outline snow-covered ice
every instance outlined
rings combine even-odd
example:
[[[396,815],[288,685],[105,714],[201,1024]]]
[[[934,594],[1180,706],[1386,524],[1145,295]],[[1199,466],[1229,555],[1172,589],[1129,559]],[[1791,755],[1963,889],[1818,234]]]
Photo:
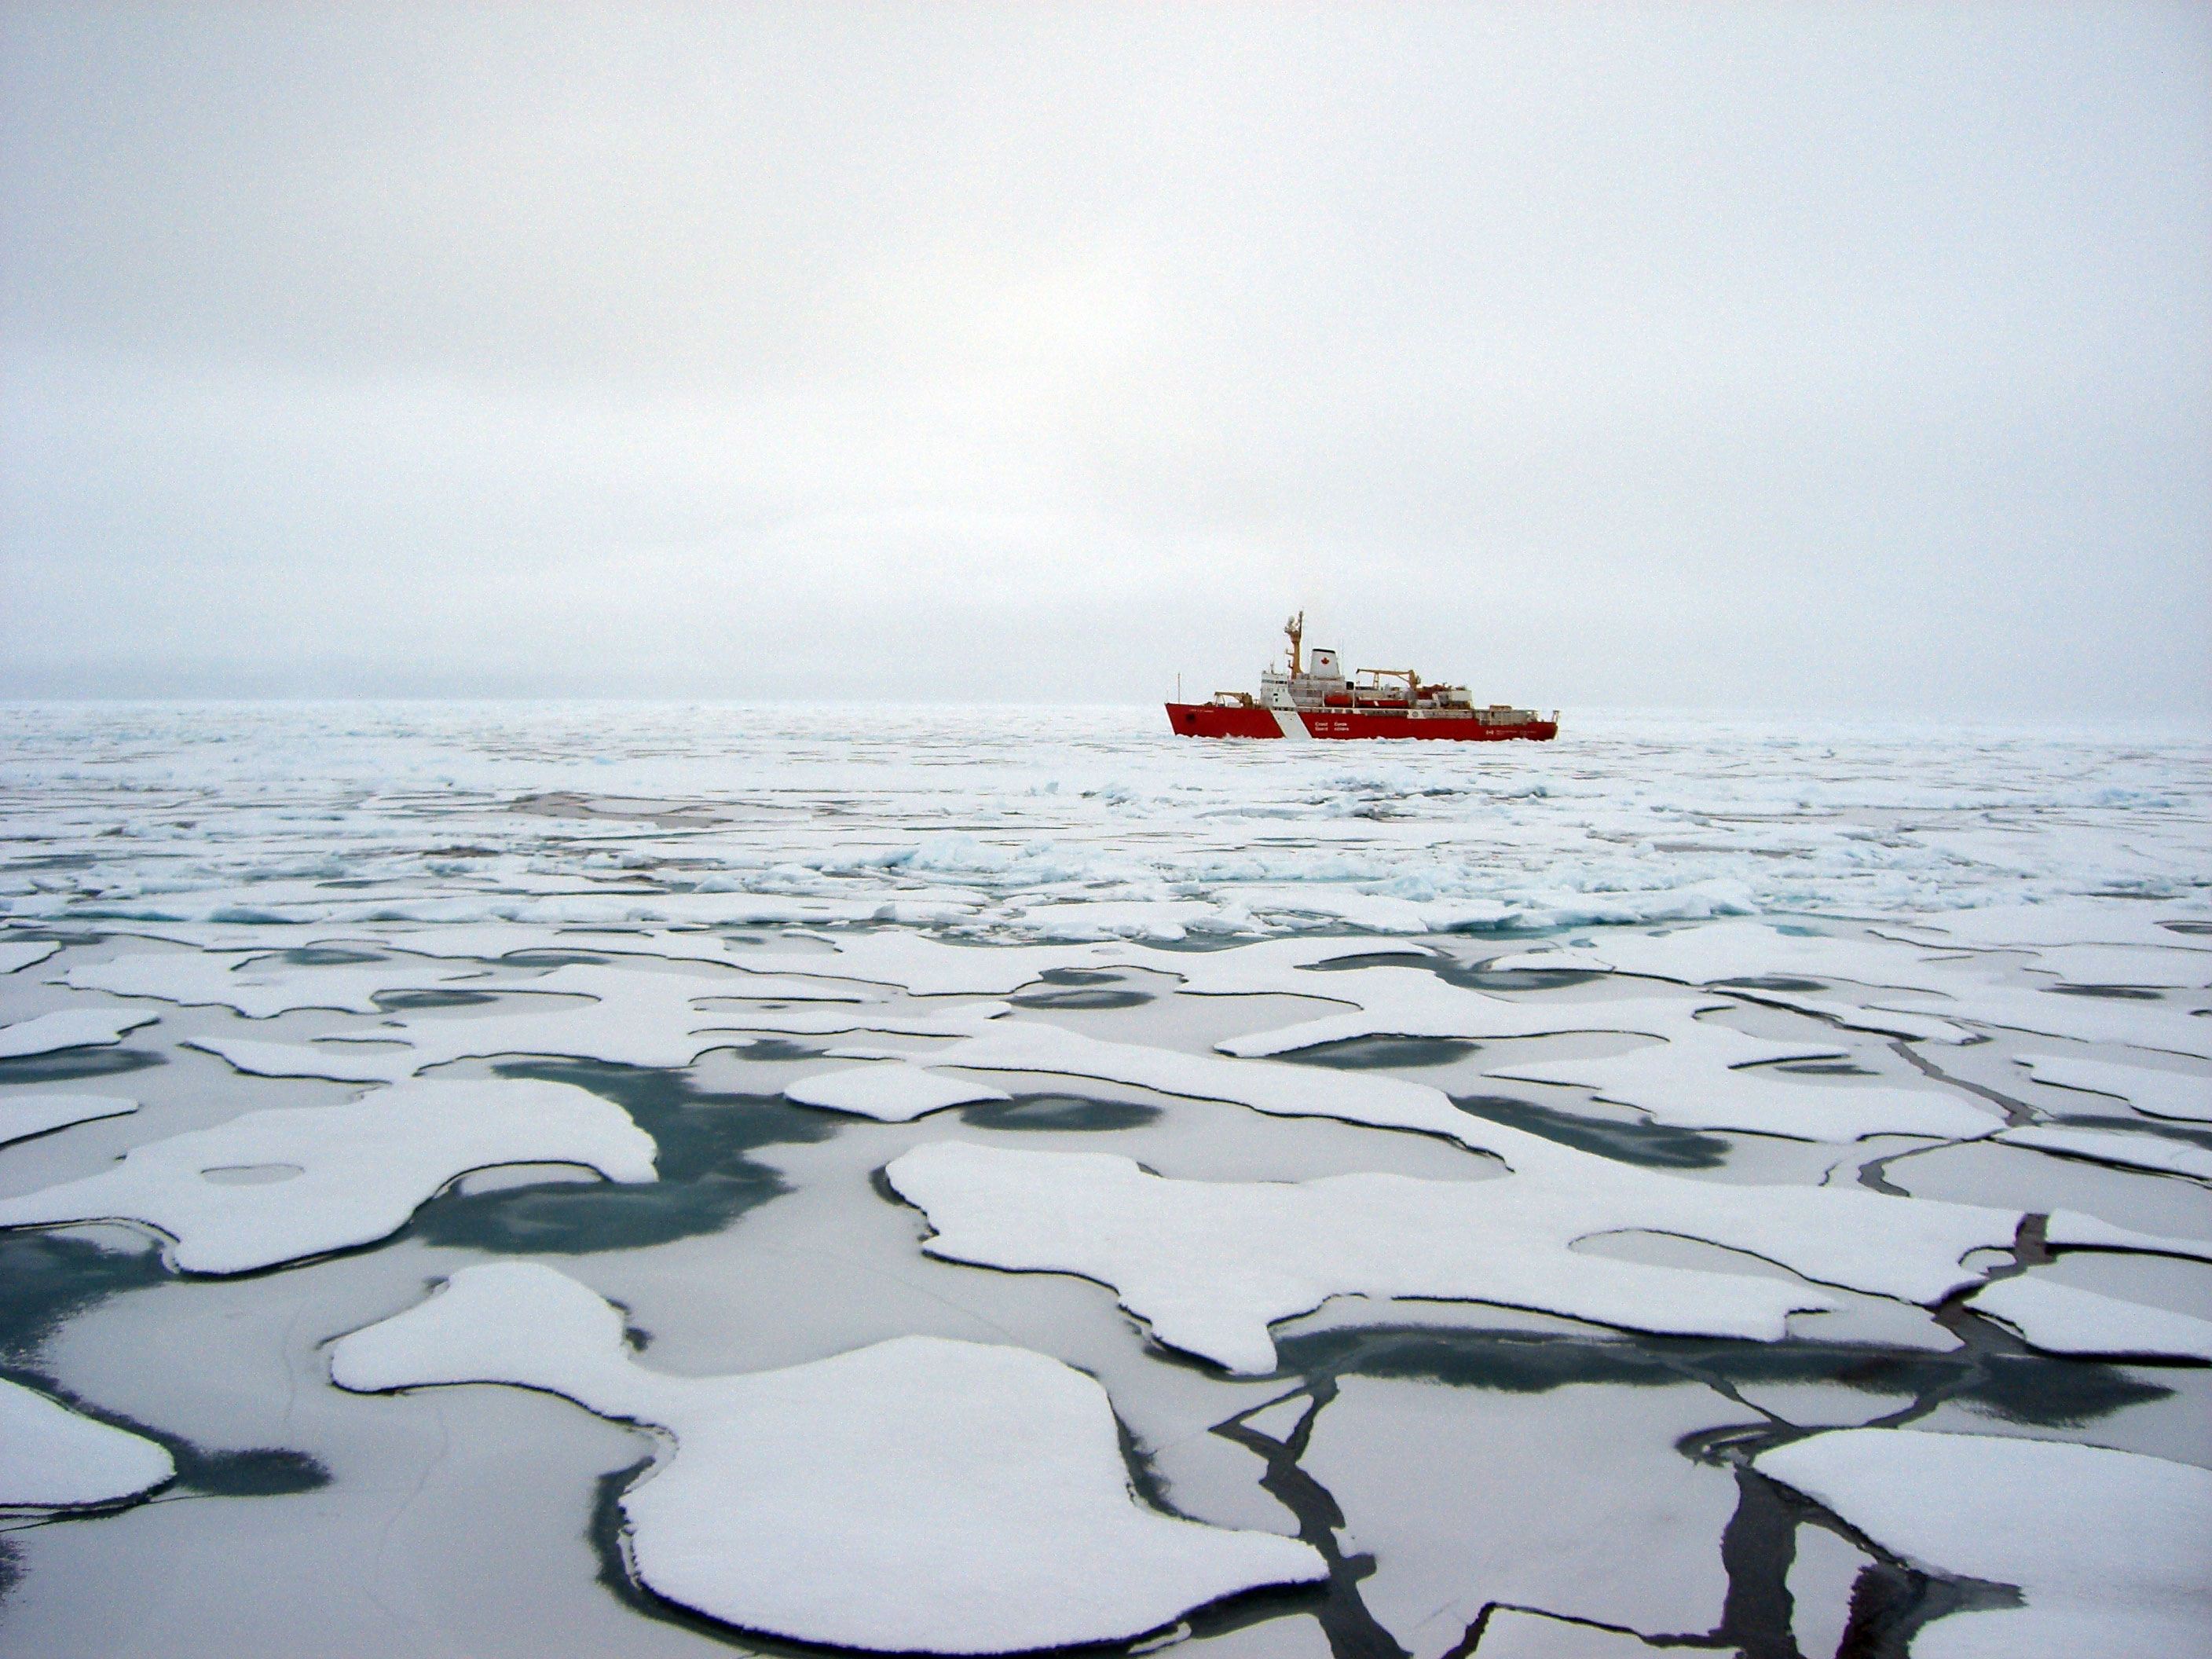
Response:
[[[1824,1504],[1883,1546],[1923,1570],[2019,1587],[2024,1604],[2018,1608],[1954,1613],[1925,1627],[1912,1643],[1913,1659],[2016,1659],[2024,1655],[2098,1655],[2102,1659],[2167,1659],[2203,1651],[2212,1621],[2212,1583],[2203,1570],[2212,1556],[2212,1471],[2080,1443],[1862,1428],[1820,1434],[1759,1455],[1759,1469]]]
[[[1545,1310],[1636,1330],[1778,1340],[1789,1314],[1837,1305],[1812,1285],[1640,1266],[1573,1249],[1577,1241],[1634,1228],[1674,1232],[1747,1249],[1818,1281],[1930,1304],[1978,1277],[1958,1264],[1970,1249],[2010,1243],[2018,1214],[1828,1189],[1705,1188],[1571,1152],[1534,1171],[1456,1183],[1354,1174],[1299,1184],[1206,1182],[1162,1178],[1121,1155],[1028,1152],[946,1141],[915,1149],[885,1171],[892,1186],[930,1218],[932,1254],[1003,1269],[1069,1272],[1109,1284],[1162,1341],[1241,1372],[1267,1373],[1277,1361],[1267,1327],[1343,1294],[1478,1300]]]
[[[0,1508],[66,1508],[111,1504],[134,1497],[171,1480],[175,1468],[169,1453],[155,1442],[77,1413],[44,1395],[0,1377]]]
[[[15,941],[0,940],[0,974],[13,973],[45,960],[61,948],[59,942],[53,940],[33,941]]]
[[[722,1644],[667,1613],[639,1516],[714,1468],[781,1468],[776,1490],[867,1495],[912,1462],[910,1337],[986,1342],[984,1369],[1087,1400],[1080,1434],[1036,1419],[1051,1449],[1097,1463],[1073,1524],[1170,1528],[1176,1559],[1248,1547],[1334,1577],[1210,1610],[1115,1544],[1081,1581],[1083,1626],[1237,1659],[1388,1650],[1569,1655],[1721,1648],[1829,1653],[1854,1615],[1908,1621],[1904,1581],[1813,1513],[1789,1541],[1728,1465],[1806,1430],[1892,1419],[2211,1459],[2200,1322],[2210,1323],[2212,752],[2173,738],[1577,714],[1548,746],[1191,744],[1149,710],[1001,710],[419,703],[12,706],[0,714],[0,1365],[173,1448],[179,1503],[115,1501],[0,1539],[0,1645],[101,1659],[159,1625],[165,1659],[280,1650],[340,1630],[379,1651],[597,1651],[704,1659]],[[514,1389],[370,1397],[329,1387],[329,1343],[430,1317],[490,1255],[566,1267],[599,1334],[545,1361],[655,1395],[656,1472],[633,1430]],[[758,1384],[842,1401],[857,1437],[834,1484],[811,1479],[804,1433],[714,1456],[678,1411]],[[944,1540],[924,1522],[989,1479],[959,1435],[922,1499],[811,1510],[794,1596],[871,1540]],[[2015,1622],[1991,1610],[1948,1615],[1911,1637],[1915,1657]],[[952,1605],[926,1558],[902,1583],[901,1617]],[[473,1142],[499,1113],[430,1107],[444,1088],[529,1106]],[[982,1643],[1012,1613],[981,1602],[944,1644]],[[933,1164],[974,1190],[889,1203]],[[1518,1525],[1499,1491],[1542,1493],[1553,1528]],[[1139,1322],[1235,1365],[1183,1363]]]
[[[800,1103],[867,1116],[887,1121],[902,1121],[957,1105],[1012,1098],[1006,1091],[971,1081],[949,1077],[915,1065],[889,1062],[812,1075],[785,1086],[785,1097]]]
[[[2015,1059],[2037,1082],[2060,1088],[2113,1097],[2153,1117],[2212,1122],[2212,1077],[2040,1054],[2023,1054]]]
[[[1130,1492],[1111,1405],[1098,1383],[1052,1358],[1016,1348],[908,1336],[782,1370],[736,1376],[679,1377],[653,1371],[629,1358],[619,1311],[570,1278],[530,1263],[470,1267],[416,1309],[343,1339],[332,1350],[333,1380],[357,1391],[488,1381],[551,1390],[603,1415],[662,1428],[675,1443],[672,1456],[621,1498],[638,1576],[664,1596],[739,1627],[811,1642],[886,1651],[999,1653],[1140,1636],[1205,1603],[1258,1586],[1312,1581],[1326,1570],[1308,1546],[1272,1534],[1209,1527],[1143,1508]]]
[[[483,970],[464,971],[447,963],[302,967],[288,965],[280,957],[255,953],[173,952],[123,956],[104,963],[73,965],[58,981],[76,988],[190,1005],[227,1006],[250,1018],[266,1018],[293,1010],[312,1007],[366,1013],[379,1012],[375,994],[463,987]]]
[[[2187,1359],[2212,1363],[2212,1322],[2142,1305],[2053,1282],[2029,1273],[2002,1279],[1971,1296],[1966,1305],[2010,1327],[2033,1346],[2054,1353]]]
[[[137,1110],[137,1103],[132,1099],[88,1095],[0,1096],[0,1145],[26,1139],[80,1122],[129,1114]]]
[[[135,1146],[113,1170],[0,1203],[0,1228],[110,1220],[139,1221],[169,1236],[176,1267],[196,1273],[238,1273],[376,1240],[398,1229],[420,1203],[465,1171],[513,1163],[568,1163],[590,1167],[613,1182],[654,1181],[654,1142],[618,1108],[579,1088],[551,1082],[496,1080],[406,1084],[374,1092],[352,1104],[256,1111],[212,1127]]]
[[[2007,1144],[2024,1146],[2057,1154],[2212,1181],[2212,1149],[2171,1139],[2152,1133],[2036,1125],[2007,1129],[1994,1138]]]
[[[29,1057],[73,1048],[111,1045],[119,1042],[126,1033],[156,1022],[158,1016],[107,1010],[74,1008],[57,1011],[0,1027],[0,1059]]]

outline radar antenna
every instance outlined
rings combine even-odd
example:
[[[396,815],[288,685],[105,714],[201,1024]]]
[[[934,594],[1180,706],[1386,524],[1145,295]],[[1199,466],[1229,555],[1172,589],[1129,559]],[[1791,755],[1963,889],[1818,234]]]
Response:
[[[1302,674],[1301,655],[1304,616],[1302,611],[1286,622],[1284,630],[1290,639],[1290,673],[1294,678]]]

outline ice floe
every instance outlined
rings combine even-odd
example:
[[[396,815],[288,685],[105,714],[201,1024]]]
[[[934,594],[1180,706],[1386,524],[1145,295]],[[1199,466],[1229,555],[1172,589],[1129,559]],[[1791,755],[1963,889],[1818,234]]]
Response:
[[[2034,903],[1998,903],[1970,909],[1928,912],[1877,924],[1874,931],[1916,941],[1925,935],[1938,943],[1981,949],[2073,945],[2094,944],[2147,947],[2190,947],[2203,933],[2207,921],[2202,904],[2128,899],[2111,900],[2084,896],[2061,896]]]
[[[1140,968],[1180,975],[1188,991],[1215,995],[1281,992],[1349,1000],[1330,976],[1299,971],[1326,963],[1375,952],[1377,942],[1363,939],[1279,939],[1213,951],[1171,951],[1121,943],[1053,945],[951,944],[920,933],[880,931],[825,935],[834,951],[799,957],[787,951],[732,947],[728,960],[754,971],[796,973],[816,978],[898,986],[914,995],[1006,995],[1038,981],[1048,972]]]
[[[51,940],[0,940],[0,974],[12,973],[45,960],[62,948],[58,941]]]
[[[2212,987],[2212,950],[2182,946],[2179,942],[2173,946],[2037,945],[2031,971],[2051,973],[2069,985],[2189,989]]]
[[[1832,1042],[1782,1042],[1751,1036],[1695,1016],[1729,1007],[1726,1001],[1649,998],[1565,1003],[1513,1000],[1454,987],[1419,969],[1378,967],[1329,975],[1358,1010],[1221,1042],[1216,1048],[1233,1055],[1271,1055],[1349,1039],[1379,1035],[1483,1039],[1609,1030],[1664,1038],[1661,1044],[1610,1059],[1524,1063],[1490,1069],[1488,1076],[1592,1087],[1604,1097],[1644,1110],[1658,1121],[1696,1127],[1731,1128],[1811,1139],[1848,1140],[1885,1132],[1948,1138],[1979,1136],[2000,1127],[2000,1121],[1963,1100],[1929,1088],[1822,1086],[1740,1068],[1778,1061],[1830,1057],[1845,1052]]]
[[[1315,1581],[1326,1573],[1319,1555],[1297,1540],[1184,1521],[1142,1508],[1131,1493],[1111,1404],[1097,1382],[1052,1358],[1021,1349],[911,1335],[777,1371],[687,1378],[653,1372],[629,1358],[619,1312],[574,1279],[532,1263],[465,1268],[426,1303],[334,1345],[332,1378],[349,1390],[388,1390],[442,1383],[503,1382],[556,1392],[601,1415],[663,1429],[675,1443],[659,1469],[622,1496],[635,1574],[659,1595],[739,1628],[839,1647],[954,1654],[1000,1653],[1134,1637],[1170,1624],[1188,1610],[1256,1586]]]
[[[892,1061],[814,1075],[786,1085],[784,1095],[798,1103],[872,1117],[884,1121],[906,1121],[926,1114],[958,1105],[1012,1098],[1006,1091],[966,1079],[948,1077],[918,1066]]]
[[[188,1006],[224,1006],[250,1018],[266,1018],[293,1010],[316,1008],[368,1014],[380,1012],[376,993],[464,988],[483,970],[459,971],[446,963],[394,963],[302,967],[269,955],[173,952],[123,956],[104,963],[73,965],[58,981],[76,988],[160,1000]]]
[[[152,1226],[174,1241],[170,1257],[180,1271],[216,1274],[240,1273],[378,1240],[401,1227],[416,1207],[457,1176],[473,1170],[519,1162],[585,1164],[613,1182],[653,1182],[655,1144],[620,1108],[573,1085],[529,1079],[402,1084],[345,1105],[269,1109],[134,1148],[112,1170],[0,1203],[0,1228],[120,1219]]]
[[[1934,1008],[1881,997],[1876,1006],[2077,1041],[2118,1044],[2202,1058],[2212,1058],[2212,1018],[2200,1018],[2166,1004],[2004,986],[1953,987]]]
[[[1611,929],[1587,947],[1540,950],[1506,955],[1490,964],[1498,969],[1579,968],[1707,985],[1718,981],[1778,977],[1839,979],[1869,986],[1940,990],[1948,977],[1928,963],[1933,948],[1882,940],[1838,938],[1763,921],[1730,920],[1653,933]]]
[[[1535,1611],[1498,1606],[1488,1611],[1482,1621],[1478,1644],[1471,1651],[1481,1659],[1646,1659],[1656,1652],[1667,1651],[1647,1644],[1633,1632]]]
[[[1181,1182],[1151,1174],[1121,1155],[1016,1152],[958,1141],[917,1146],[889,1165],[887,1179],[931,1221],[930,1254],[991,1267],[1073,1273],[1110,1285],[1162,1341],[1243,1373],[1267,1373],[1276,1363],[1267,1326],[1343,1294],[1489,1301],[1644,1331],[1778,1340],[1790,1313],[1833,1309],[1835,1298],[1790,1280],[1643,1266],[1572,1249],[1577,1241],[1624,1229],[1662,1230],[1753,1251],[1811,1279],[1929,1304],[1978,1277],[1958,1264],[1976,1244],[2009,1242],[2018,1218],[2008,1213],[1840,1190],[1699,1187],[1577,1153],[1544,1175],[1442,1183],[1385,1175],[1343,1175],[1302,1183]]]
[[[139,1109],[135,1100],[89,1095],[0,1096],[0,1145],[22,1139],[82,1121],[130,1114]]]
[[[273,1051],[289,1045],[252,1044],[222,1037],[194,1038],[192,1042],[264,1075],[397,1078],[465,1059],[514,1054],[585,1058],[637,1066],[684,1067],[712,1048],[747,1046],[750,1033],[824,1035],[863,1030],[921,1036],[963,1036],[1006,1008],[1004,1004],[978,1004],[937,1016],[911,1016],[860,1006],[873,1000],[851,989],[782,977],[688,975],[571,963],[520,984],[501,984],[526,1010],[470,1017],[413,1015],[388,1018],[372,1027],[325,1033],[312,1049],[289,1054]],[[333,1073],[322,1052],[341,1047],[371,1046],[368,1060],[337,1061],[349,1071]],[[788,1008],[791,1001],[831,1004],[836,1012]],[[580,999],[547,1006],[538,1000],[556,997]]]
[[[1720,1626],[1729,1586],[1718,1544],[1738,1504],[1734,1472],[1682,1456],[1676,1443],[1714,1424],[1720,1401],[1705,1388],[1682,1385],[1624,1389],[1583,1382],[1538,1390],[1439,1387],[1434,1382],[1348,1375],[1315,1419],[1300,1468],[1322,1484],[1344,1513],[1347,1547],[1375,1556],[1374,1572],[1361,1583],[1362,1601],[1413,1659],[1435,1659],[1458,1648],[1488,1603],[1544,1608],[1607,1625],[1657,1632],[1705,1631]],[[1553,1645],[1533,1650],[1546,1658],[1575,1652],[1575,1626],[1546,1620]],[[1474,1652],[1487,1655],[1504,1636],[1492,1613]]]
[[[2050,1352],[2075,1355],[2192,1359],[2212,1362],[2212,1322],[2045,1280],[2030,1273],[2001,1279],[1968,1298],[1968,1306],[2010,1327],[2032,1346]]]
[[[2148,1115],[2182,1121],[2212,1121],[2212,1079],[2143,1067],[2042,1054],[2021,1054],[2016,1060],[2037,1082],[2062,1088],[2115,1097]]]
[[[2212,1585],[2203,1568],[2212,1557],[2212,1471],[2135,1454],[2059,1442],[1887,1429],[1852,1429],[1823,1433],[1758,1455],[1757,1468],[1821,1503],[1869,1537],[1922,1570],[2019,1587],[2021,1607],[1954,1613],[1924,1627],[1912,1641],[1913,1659],[2019,1659],[2022,1655],[2098,1655],[2100,1659],[2164,1659],[2201,1651],[2212,1613]]]
[[[2031,1146],[2039,1151],[2212,1182],[2212,1151],[2152,1133],[2036,1125],[2008,1129],[1995,1138],[2008,1144]]]
[[[1488,1069],[1487,1077],[1585,1086],[1606,1100],[1634,1107],[1660,1122],[1693,1127],[1734,1129],[1814,1140],[1850,1140],[1879,1134],[1918,1135],[1948,1139],[1976,1138],[2002,1128],[2003,1120],[1962,1098],[1936,1089],[1876,1085],[1848,1086],[1796,1081],[1762,1063],[1836,1054],[1836,1048],[1773,1043],[1705,1021],[1682,1021],[1663,1042],[1609,1058],[1527,1062]]]
[[[45,1395],[0,1377],[0,1508],[71,1508],[109,1504],[137,1496],[169,1480],[176,1472],[169,1452],[155,1442],[75,1413]]]
[[[1687,1181],[1608,1159],[1459,1109],[1437,1089],[1386,1075],[1181,1054],[1141,1045],[1106,1042],[1048,1025],[1006,1020],[927,1056],[931,1066],[1042,1073],[1123,1083],[1171,1094],[1230,1102],[1275,1115],[1316,1116],[1436,1134],[1503,1159],[1519,1175],[1542,1178],[1566,1207],[1595,1203],[1586,1233],[1634,1228],[1680,1234],[1765,1256],[1814,1279],[1929,1305],[1973,1279],[1956,1265],[1969,1249],[2010,1246],[2021,1212],[1899,1200],[1835,1188],[1723,1186]],[[2141,1233],[2062,1210],[2050,1214],[2046,1234],[2054,1243],[2199,1255],[2212,1246]]]
[[[0,1059],[33,1056],[78,1047],[105,1046],[119,1042],[127,1032],[157,1022],[158,1016],[106,1008],[60,1010],[0,1027]]]
[[[184,1039],[180,1046],[218,1055],[237,1070],[250,1075],[274,1078],[316,1079],[343,1082],[398,1082],[410,1075],[422,1060],[412,1049],[397,1043],[375,1047],[356,1042],[283,1043],[217,1036],[200,1036]]]
[[[1663,1036],[1687,1029],[1696,1009],[1726,1007],[1724,1000],[1692,1000],[1647,998],[1573,1003],[1523,1002],[1453,986],[1422,969],[1376,967],[1330,974],[1325,992],[1355,1006],[1356,1010],[1227,1040],[1216,1045],[1224,1053],[1246,1057],[1273,1055],[1332,1042],[1377,1035],[1481,1040],[1601,1030]],[[1808,1056],[1837,1052],[1832,1044],[1795,1051]]]

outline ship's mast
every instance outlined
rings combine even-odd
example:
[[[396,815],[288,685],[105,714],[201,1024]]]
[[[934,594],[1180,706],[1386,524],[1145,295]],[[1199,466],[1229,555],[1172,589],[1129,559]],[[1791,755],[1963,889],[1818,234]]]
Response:
[[[1285,630],[1290,640],[1290,673],[1294,678],[1301,674],[1301,647],[1304,618],[1302,611],[1285,623]]]

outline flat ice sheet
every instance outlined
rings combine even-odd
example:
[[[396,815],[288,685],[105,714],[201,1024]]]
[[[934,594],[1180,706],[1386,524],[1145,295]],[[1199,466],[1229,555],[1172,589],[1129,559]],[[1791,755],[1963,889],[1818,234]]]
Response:
[[[2005,1143],[2132,1168],[2212,1181],[2212,1151],[2152,1133],[2036,1125],[2008,1129],[1994,1138]]]
[[[2087,1356],[2189,1359],[2212,1362],[2212,1322],[2052,1282],[2032,1273],[1998,1281],[1968,1298],[1968,1306],[2012,1328],[2032,1346],[2048,1352]]]
[[[2191,946],[2206,934],[2182,930],[2203,927],[2205,919],[2201,904],[2136,899],[2112,900],[2081,896],[2062,896],[2030,902],[1995,902],[1972,908],[1926,913],[1879,926],[1878,932],[1916,940],[1921,939],[1970,948],[2003,948],[2097,944],[2156,947]]]
[[[0,974],[13,973],[46,959],[62,948],[57,940],[0,940]]]
[[[138,1109],[136,1100],[92,1095],[22,1095],[0,1097],[0,1144],[20,1140],[79,1122],[133,1113]]]
[[[936,1234],[925,1246],[931,1255],[1007,1270],[1069,1272],[1109,1285],[1162,1342],[1244,1374],[1267,1374],[1276,1363],[1268,1327],[1342,1294],[1485,1301],[1650,1332],[1780,1340],[1790,1313],[1835,1308],[1835,1299],[1797,1280],[1645,1266],[1572,1249],[1577,1241],[1636,1226],[1666,1199],[1636,1181],[1607,1182],[1597,1158],[1584,1182],[1520,1176],[1462,1182],[1355,1174],[1299,1183],[1209,1182],[1161,1178],[1118,1154],[1029,1152],[950,1141],[917,1146],[885,1170],[893,1188],[926,1213]],[[1701,1187],[1663,1230],[1723,1243],[1770,1230],[1759,1253],[1835,1283],[1893,1294],[1910,1286],[1929,1302],[1976,1277],[1957,1265],[1974,1239],[2011,1238],[2014,1215],[1832,1190]]]
[[[1941,990],[1948,976],[1930,957],[1937,953],[1929,947],[1885,940],[1833,937],[1754,921],[1723,921],[1655,933],[1626,929],[1606,929],[1587,946],[1509,954],[1491,964],[1498,969],[1583,968],[1705,985],[1722,981],[1775,976],[1844,980],[1870,986]]]
[[[781,1370],[718,1377],[672,1377],[635,1364],[623,1343],[622,1316],[592,1291],[547,1267],[516,1262],[464,1269],[427,1303],[335,1344],[332,1379],[356,1391],[488,1381],[549,1389],[600,1414],[666,1430],[675,1454],[622,1498],[637,1575],[660,1595],[736,1626],[810,1642],[876,1650],[988,1654],[1131,1638],[1169,1624],[1191,1608],[1258,1585],[1315,1581],[1325,1573],[1316,1553],[1293,1540],[1179,1520],[1142,1507],[1132,1495],[1110,1402],[1097,1382],[1048,1357],[1015,1348],[909,1336]]]
[[[1317,1414],[1301,1466],[1343,1509],[1349,1547],[1376,1556],[1376,1572],[1362,1584],[1362,1601],[1414,1659],[1435,1659],[1456,1647],[1489,1602],[1540,1608],[1609,1625],[1658,1632],[1702,1632],[1719,1626],[1728,1590],[1719,1544],[1738,1501],[1733,1472],[1686,1459],[1674,1447],[1680,1437],[1726,1419],[1727,1403],[1703,1387],[1621,1389],[1583,1383],[1527,1393],[1356,1376],[1341,1378],[1335,1397]],[[1559,1638],[1573,1628],[1553,1624],[1547,1634]],[[1486,1627],[1480,1653],[1496,1638]]]
[[[653,1182],[655,1143],[617,1107],[573,1085],[531,1079],[401,1084],[346,1105],[270,1109],[132,1149],[114,1169],[0,1203],[0,1228],[116,1219],[145,1224],[171,1237],[173,1265],[186,1273],[238,1273],[374,1241],[400,1228],[416,1207],[462,1173],[507,1164],[560,1163],[586,1165],[612,1181]]]
[[[0,1059],[30,1057],[77,1047],[115,1045],[131,1030],[156,1023],[158,1016],[112,1009],[69,1009],[43,1014],[0,1028]]]
[[[297,1009],[320,1008],[367,1014],[381,1012],[374,998],[379,992],[460,988],[483,974],[481,969],[461,969],[446,963],[402,962],[302,967],[270,954],[180,952],[122,956],[103,963],[75,964],[57,981],[77,988],[161,1000],[186,1006],[226,1006],[249,1018],[265,1018]]]
[[[1608,1058],[1521,1063],[1486,1070],[1488,1077],[1583,1086],[1607,1100],[1637,1108],[1659,1122],[1702,1128],[1728,1128],[1812,1140],[1847,1141],[1880,1134],[1917,1135],[1943,1139],[1973,1139],[2001,1129],[2004,1120],[1965,1097],[1936,1088],[1828,1084],[1774,1072],[1765,1062],[1836,1053],[1836,1049],[1771,1043],[1711,1023],[1685,1021],[1661,1043]]]
[[[2066,1089],[2115,1097],[2148,1115],[2183,1121],[2212,1121],[2212,1078],[2164,1070],[2045,1054],[2021,1054],[2017,1060],[2037,1082]]]
[[[1631,1632],[1602,1628],[1542,1613],[1502,1607],[1493,1610],[1485,1622],[1474,1652],[1483,1659],[1648,1659],[1652,1654],[1680,1650],[1654,1648]]]
[[[422,1062],[416,1051],[402,1044],[374,1045],[360,1042],[280,1043],[260,1040],[204,1035],[185,1039],[180,1046],[215,1054],[244,1074],[271,1078],[317,1079],[342,1082],[396,1083],[408,1078]]]
[[[1936,1015],[1941,1018],[2089,1042],[2113,1043],[2199,1058],[2212,1058],[2212,1019],[2197,1018],[2180,1006],[2166,1003],[2074,995],[2060,991],[2003,986],[1954,987],[1940,1002],[1901,1004],[1885,996],[1878,1006]]]
[[[903,1121],[956,1105],[1012,1098],[1006,1091],[970,1080],[945,1076],[918,1066],[893,1061],[811,1076],[785,1086],[785,1097],[799,1103],[864,1115],[886,1121]]]
[[[2026,1603],[2021,1609],[1955,1613],[1924,1628],[1913,1643],[1914,1659],[2018,1659],[2026,1655],[2093,1655],[2101,1659],[2168,1659],[2203,1652],[2212,1620],[2212,1585],[2203,1568],[2212,1557],[2212,1472],[2133,1454],[2051,1441],[1861,1428],[1820,1434],[1757,1455],[1759,1470],[1811,1497],[1922,1569],[2020,1586]]]
[[[1040,1073],[1127,1083],[1166,1093],[1227,1101],[1279,1116],[1315,1115],[1436,1134],[1498,1157],[1542,1192],[1559,1224],[1574,1229],[1559,1240],[1626,1229],[1671,1232],[1761,1255],[1817,1281],[1929,1305],[1978,1277],[1958,1266],[1973,1249],[2010,1246],[2021,1212],[1884,1197],[1860,1188],[1726,1185],[1692,1182],[1609,1159],[1459,1110],[1437,1089],[1386,1075],[1188,1054],[1132,1044],[1109,1043],[1041,1024],[1003,1020],[977,1036],[930,1054],[931,1065]],[[2188,1241],[2174,1243],[2062,1211],[2051,1214],[2049,1237],[2106,1248],[2165,1249],[2193,1255],[2205,1248]]]
[[[0,1377],[0,1507],[66,1508],[106,1504],[133,1498],[172,1479],[175,1468],[168,1451],[153,1441],[75,1413],[45,1395]]]

